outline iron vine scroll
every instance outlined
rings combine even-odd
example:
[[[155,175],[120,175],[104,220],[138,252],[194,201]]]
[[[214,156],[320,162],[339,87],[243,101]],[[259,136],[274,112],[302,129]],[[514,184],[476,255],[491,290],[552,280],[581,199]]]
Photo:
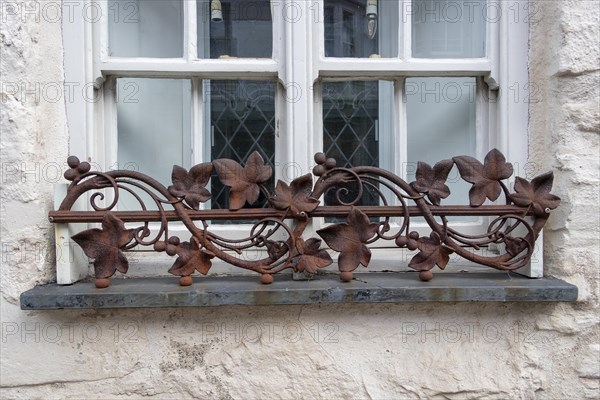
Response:
[[[90,164],[72,156],[67,159],[69,169],[63,174],[71,183],[59,210],[49,212],[50,221],[56,223],[101,223],[101,228],[89,229],[72,236],[88,257],[94,259],[96,286],[101,289],[110,285],[109,279],[117,271],[127,273],[128,262],[125,252],[137,246],[152,246],[154,250],[176,258],[168,272],[180,277],[180,285],[191,285],[194,271],[206,275],[212,266],[212,259],[217,258],[229,264],[259,273],[261,282],[267,284],[273,282],[273,275],[287,269],[312,273],[333,263],[328,248],[338,253],[337,260],[341,281],[352,281],[354,270],[360,265],[367,267],[371,258],[370,244],[380,240],[390,241],[398,247],[417,252],[407,264],[418,272],[422,281],[431,280],[433,267],[446,268],[452,253],[472,262],[501,270],[514,270],[525,266],[532,256],[535,241],[553,209],[559,206],[560,199],[551,193],[553,173],[549,172],[528,180],[516,176],[513,193],[504,182],[513,175],[513,167],[498,150],[493,149],[486,155],[483,163],[469,156],[454,157],[431,166],[423,162],[418,162],[415,181],[408,183],[393,173],[377,167],[361,166],[349,168],[338,167],[335,160],[317,152],[313,173],[298,177],[288,184],[280,180],[271,194],[266,186],[273,172],[257,152],[251,153],[244,166],[228,158],[195,165],[189,171],[177,165],[172,169],[172,185],[167,187],[151,177],[135,171],[121,170],[106,172],[91,171]],[[470,206],[442,205],[442,201],[451,194],[446,182],[455,165],[461,178],[472,185],[469,194]],[[221,237],[211,230],[208,220],[254,220],[248,236],[242,239]],[[448,225],[449,216],[492,216],[487,231],[477,235],[466,235]],[[212,197],[206,185],[213,176],[229,188],[229,209],[202,209],[202,205]],[[316,217],[345,217],[347,221],[330,224],[316,232],[319,237],[302,237],[306,227]],[[117,211],[120,194],[125,192],[137,200],[139,211]],[[169,233],[169,222],[181,221],[192,236],[185,241]],[[409,227],[413,217],[423,217],[432,232],[427,236],[421,236]],[[92,211],[71,211],[75,201],[87,192]],[[263,249],[265,256],[257,260],[247,260],[237,256],[247,249]],[[377,194],[380,205],[359,205],[365,191]],[[256,202],[262,192],[269,200],[269,208],[243,208]],[[500,254],[483,255],[475,251],[492,244],[501,249]],[[336,205],[321,205],[325,194],[335,199]],[[495,201],[504,195],[504,205],[484,204],[486,200]],[[154,209],[148,209],[140,193],[153,203]],[[140,223],[136,228],[128,228],[125,223]],[[150,228],[154,221],[159,228]]]

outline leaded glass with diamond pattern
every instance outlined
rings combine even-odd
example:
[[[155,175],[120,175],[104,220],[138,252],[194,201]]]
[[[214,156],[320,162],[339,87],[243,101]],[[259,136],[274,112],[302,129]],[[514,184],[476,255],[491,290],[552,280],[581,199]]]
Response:
[[[243,165],[253,151],[258,151],[264,159],[266,164],[274,165],[275,155],[275,106],[274,102],[275,86],[274,82],[256,81],[234,81],[214,80],[204,83],[209,86],[206,92],[210,99],[211,131],[211,159],[228,158],[236,161]],[[211,179],[212,208],[229,208],[229,189],[222,184],[218,179]],[[246,207],[267,207],[267,199],[262,193],[256,204]],[[274,177],[266,185],[272,190]],[[215,171],[212,178],[216,178]]]
[[[378,120],[379,106],[379,81],[349,81],[347,82],[328,82],[323,85],[323,137],[324,151],[327,156],[335,158],[339,167],[362,166],[379,166]],[[379,200],[376,194],[366,188],[359,205],[377,205]],[[336,201],[335,193],[331,192],[325,196],[326,205],[332,205],[340,204]],[[356,190],[351,191],[341,198],[342,201],[350,201],[356,197]]]

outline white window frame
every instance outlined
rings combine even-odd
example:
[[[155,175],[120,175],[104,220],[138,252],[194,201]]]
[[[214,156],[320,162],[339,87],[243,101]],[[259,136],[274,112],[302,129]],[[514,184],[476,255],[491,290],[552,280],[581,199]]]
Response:
[[[488,0],[488,7],[494,8],[502,16],[498,21],[487,24],[486,54],[483,58],[460,59],[420,59],[411,57],[411,17],[404,17],[410,10],[410,0],[399,0],[398,58],[324,58],[324,0],[273,0],[273,59],[196,59],[196,1],[183,0],[185,16],[183,34],[186,41],[183,58],[128,58],[108,56],[107,0],[79,0],[82,9],[93,8],[101,11],[99,20],[87,21],[82,18],[63,18],[63,34],[65,82],[86,82],[88,87],[94,86],[95,95],[89,92],[88,97],[99,101],[84,101],[83,97],[66,105],[70,141],[69,152],[92,161],[105,169],[117,164],[115,104],[113,100],[115,77],[191,78],[195,93],[191,101],[195,111],[192,123],[193,138],[204,138],[201,84],[203,79],[268,79],[278,81],[276,136],[276,163],[290,163],[303,174],[310,172],[314,163],[312,155],[322,149],[322,132],[320,83],[327,80],[366,79],[382,79],[395,81],[393,142],[405,141],[406,128],[405,109],[401,87],[404,79],[415,76],[475,76],[486,81],[491,96],[501,93],[496,102],[479,103],[477,107],[487,107],[486,118],[477,122],[488,126],[491,133],[485,147],[478,143],[477,157],[481,159],[490,148],[497,147],[515,166],[515,175],[523,175],[528,154],[528,105],[508,95],[516,86],[522,100],[523,90],[528,90],[528,22],[514,9],[527,10],[528,0]],[[88,272],[70,260],[58,261],[59,283],[72,283]],[[518,271],[530,277],[541,277],[544,271],[540,251],[529,267]],[[393,143],[397,151],[393,170],[400,173],[402,167],[396,163],[406,160],[406,147]],[[203,140],[193,140],[194,162],[200,162],[204,153]],[[275,179],[286,179],[276,170]]]

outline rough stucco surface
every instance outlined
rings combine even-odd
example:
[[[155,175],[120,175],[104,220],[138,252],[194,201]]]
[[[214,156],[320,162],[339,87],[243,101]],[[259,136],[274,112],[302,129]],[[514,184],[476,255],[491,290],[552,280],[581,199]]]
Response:
[[[552,217],[545,232],[545,256],[547,272],[579,286],[580,302],[567,304],[408,304],[263,307],[227,307],[218,309],[24,312],[18,309],[18,294],[36,284],[53,280],[51,233],[45,216],[51,204],[53,178],[45,165],[66,159],[68,144],[64,102],[34,101],[1,87],[2,221],[1,316],[2,328],[0,381],[2,398],[357,398],[530,399],[600,398],[600,351],[598,298],[599,242],[599,18],[597,1],[536,1],[538,16],[531,29],[531,83],[538,93],[530,107],[530,158],[542,170],[555,169],[555,191],[564,201],[559,211]],[[25,23],[2,22],[0,34],[2,82],[62,82],[61,24],[29,19]]]

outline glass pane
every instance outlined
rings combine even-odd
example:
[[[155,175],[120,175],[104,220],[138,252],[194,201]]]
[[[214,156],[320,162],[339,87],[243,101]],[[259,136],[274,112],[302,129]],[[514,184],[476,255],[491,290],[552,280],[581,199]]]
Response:
[[[467,1],[445,0],[412,0],[412,56],[420,58],[472,58],[485,56],[485,40],[486,32],[484,19],[487,15],[486,0]]]
[[[174,164],[190,168],[190,136],[191,84],[190,80],[130,78],[119,78],[117,82],[117,97],[118,167],[122,169],[133,169],[144,173],[156,179],[166,186],[171,185],[171,172]],[[127,208],[139,209],[132,197],[126,196],[122,199]],[[147,205],[151,204],[144,199]]]
[[[406,106],[408,137],[408,164],[406,169],[408,183],[414,180],[418,161],[423,161],[433,166],[437,162],[460,155],[467,155],[476,157],[476,79],[472,77],[429,77],[427,78],[408,78],[405,85],[406,95]],[[468,192],[471,185],[460,178],[456,167],[450,173],[447,182],[452,194],[446,199],[442,200],[442,204],[468,204]]]
[[[361,0],[324,0],[325,57],[396,57],[398,53],[397,39],[398,25],[398,1]]]
[[[183,57],[183,11],[182,0],[162,0],[158,1],[136,0],[108,0],[108,9],[109,56],[117,57],[139,57],[178,58]]]
[[[327,82],[323,84],[323,150],[327,157],[336,158],[338,167],[364,166],[379,166],[379,143],[378,130],[379,108],[379,81],[349,81],[347,82]],[[379,199],[372,190],[365,190],[361,200],[357,205],[379,205]],[[325,194],[325,205],[339,205],[334,190]],[[348,202],[356,198],[357,193],[355,188],[350,187],[350,192],[340,198],[343,202]]]
[[[257,150],[268,165],[274,166],[275,156],[275,94],[276,86],[274,82],[256,81],[228,81],[214,80],[205,82],[205,93],[210,97],[211,151],[211,159],[228,158],[236,161],[244,165],[250,154]],[[211,179],[212,208],[229,208],[229,189],[222,185],[218,179]],[[261,193],[257,203],[249,207],[264,207],[268,205],[266,197]],[[273,175],[267,185],[272,192],[274,179]]]
[[[272,58],[272,20],[270,0],[255,0],[251,1],[243,0],[198,0],[197,4],[198,26],[198,57],[203,58],[235,57]]]

